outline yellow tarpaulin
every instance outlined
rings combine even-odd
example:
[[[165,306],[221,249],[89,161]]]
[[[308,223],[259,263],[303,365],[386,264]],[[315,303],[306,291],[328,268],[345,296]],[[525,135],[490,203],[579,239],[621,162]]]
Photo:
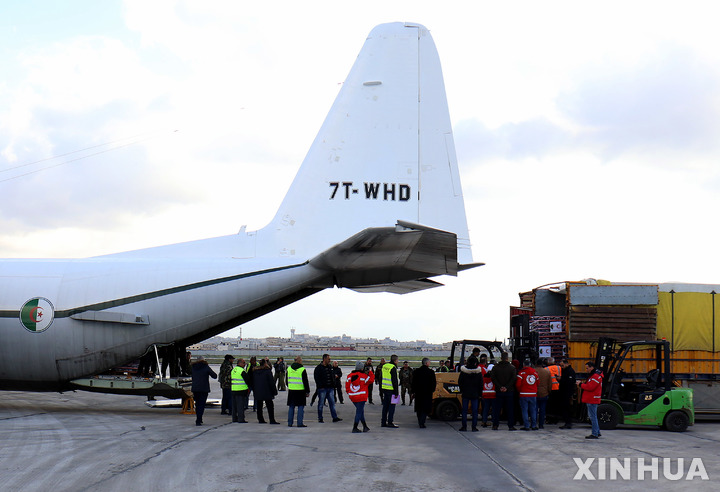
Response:
[[[671,350],[693,350],[720,351],[720,331],[717,326],[720,321],[720,294],[713,294],[709,292],[694,292],[680,291],[668,285],[660,285],[659,302],[657,312],[657,337],[671,341]],[[662,291],[664,286],[669,291]],[[720,288],[716,291],[720,293]]]

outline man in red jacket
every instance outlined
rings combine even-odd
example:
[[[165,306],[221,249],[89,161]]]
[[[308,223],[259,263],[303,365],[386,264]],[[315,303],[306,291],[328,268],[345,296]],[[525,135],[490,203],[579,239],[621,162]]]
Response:
[[[601,400],[602,384],[602,372],[596,369],[595,365],[592,361],[588,361],[585,365],[587,371],[589,375],[588,379],[582,384],[579,380],[577,383],[583,391],[581,401],[586,404],[592,428],[591,435],[585,437],[587,439],[597,439],[601,436],[599,426],[597,415],[598,406]]]
[[[519,400],[524,427],[520,430],[529,431],[532,427],[532,430],[538,430],[537,423],[537,408],[536,403],[538,375],[529,359],[525,359],[523,369],[518,373],[516,385],[519,393]]]

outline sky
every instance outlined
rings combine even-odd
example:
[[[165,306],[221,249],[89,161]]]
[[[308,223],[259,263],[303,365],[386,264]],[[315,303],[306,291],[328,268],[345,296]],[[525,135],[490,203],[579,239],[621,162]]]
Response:
[[[465,338],[502,339],[508,335],[509,306],[519,304],[518,294],[547,283],[592,278],[621,282],[720,283],[718,201],[720,190],[720,39],[712,2],[493,2],[379,1],[351,2],[121,1],[3,2],[0,13],[0,258],[80,258],[235,233],[244,225],[252,231],[270,222],[370,30],[377,24],[398,21],[419,22],[431,30],[442,64],[475,260],[487,265],[439,279],[446,287],[401,296],[330,289],[244,325],[242,337],[289,336],[291,327],[300,333],[440,342]]]

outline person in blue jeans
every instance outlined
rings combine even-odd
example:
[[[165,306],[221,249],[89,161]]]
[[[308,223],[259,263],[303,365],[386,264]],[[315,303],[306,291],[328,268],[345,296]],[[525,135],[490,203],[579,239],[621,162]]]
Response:
[[[538,430],[537,423],[537,403],[536,405],[538,375],[530,360],[526,359],[523,364],[523,369],[518,373],[516,387],[519,393],[519,402],[524,426],[520,429],[525,431],[534,430]]]
[[[374,380],[374,375],[370,369],[361,361],[356,362],[355,370],[348,375],[346,380],[345,387],[348,396],[356,408],[356,411],[352,433],[368,432],[370,430],[366,423],[364,415],[364,409],[369,393],[369,386]],[[358,427],[361,422],[363,426],[362,432]]]
[[[390,357],[390,362],[383,364],[380,372],[380,391],[382,404],[381,419],[381,427],[398,428],[394,421],[395,406],[397,402],[393,403],[393,397],[397,398],[399,395],[399,380],[397,370],[398,356],[394,354]]]
[[[318,422],[323,423],[323,407],[326,399],[334,422],[338,422],[342,420],[336,413],[334,397],[335,377],[331,364],[331,360],[329,354],[323,354],[322,362],[314,369],[314,378],[318,395]]]
[[[483,382],[482,367],[479,366],[477,357],[469,357],[466,365],[461,366],[458,380],[458,384],[462,395],[462,425],[459,431],[467,431],[467,410],[469,405],[471,406],[472,426],[472,431],[477,433],[478,410],[479,399],[482,393]]]
[[[588,373],[588,379],[584,382],[577,381],[578,386],[583,390],[581,400],[587,406],[588,416],[591,422],[591,434],[585,437],[587,439],[597,439],[601,436],[597,414],[598,405],[601,401],[602,387],[602,380],[603,378],[602,371],[596,368],[594,362],[588,361],[585,366]]]
[[[535,365],[535,369],[538,375],[537,390],[537,396],[536,398],[538,414],[538,427],[543,430],[546,416],[546,410],[549,397],[552,390],[552,376],[550,372],[546,367],[545,359],[539,359]]]
[[[297,427],[307,427],[303,422],[304,416],[304,410],[307,398],[310,393],[310,387],[307,372],[302,363],[302,356],[297,356],[294,361],[286,371],[285,376],[286,380],[285,382],[288,392],[287,406],[289,407],[288,412],[288,426],[292,427],[295,416],[295,411],[297,407]]]

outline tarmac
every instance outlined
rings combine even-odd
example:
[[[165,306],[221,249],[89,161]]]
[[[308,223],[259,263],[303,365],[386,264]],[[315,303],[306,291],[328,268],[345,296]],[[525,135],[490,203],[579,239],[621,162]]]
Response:
[[[359,434],[351,433],[355,406],[347,399],[336,407],[343,422],[332,423],[326,406],[323,424],[317,421],[317,406],[306,406],[305,428],[287,427],[286,392],[275,397],[276,417],[282,425],[260,425],[251,411],[246,412],[247,424],[234,423],[217,408],[206,409],[203,426],[195,426],[193,415],[182,415],[178,408],[149,408],[143,397],[77,392],[61,394],[53,393],[3,392],[0,401],[0,485],[3,490],[44,491],[123,491],[127,490],[274,491],[297,490],[428,491],[566,491],[598,486],[618,490],[676,490],[680,487],[701,491],[720,490],[720,421],[698,422],[684,434],[643,427],[625,427],[603,432],[600,440],[585,440],[590,425],[582,422],[569,431],[547,424],[543,430],[509,432],[503,422],[498,431],[480,427],[480,432],[457,432],[461,422],[428,421],[426,429],[419,429],[412,406],[397,406],[395,419],[398,429],[380,428],[380,408],[376,388],[375,405],[366,405],[366,419],[372,431]],[[627,468],[628,479],[615,469],[619,462]],[[216,380],[210,398],[222,396]],[[652,475],[652,458],[657,458],[657,480]]]

